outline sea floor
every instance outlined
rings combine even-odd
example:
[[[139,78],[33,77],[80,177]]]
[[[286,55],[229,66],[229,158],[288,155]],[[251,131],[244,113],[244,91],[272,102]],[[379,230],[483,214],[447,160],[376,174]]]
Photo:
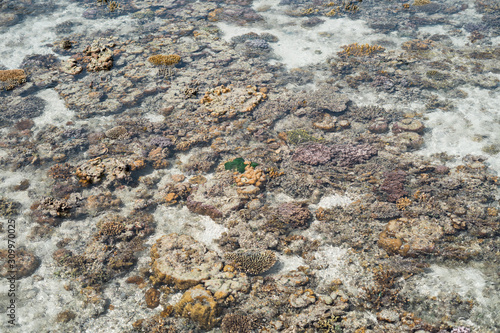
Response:
[[[443,0],[345,1],[189,1],[185,0],[53,1],[22,0],[0,2],[0,332],[343,332],[347,333],[418,332],[498,332],[500,328],[500,223],[499,212],[500,130],[500,5],[494,0],[458,1]]]

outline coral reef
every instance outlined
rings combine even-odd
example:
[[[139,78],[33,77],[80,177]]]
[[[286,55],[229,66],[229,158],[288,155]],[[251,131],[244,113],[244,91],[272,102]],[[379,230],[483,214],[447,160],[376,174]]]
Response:
[[[0,164],[2,171],[0,214],[16,221],[19,265],[19,313],[29,312],[33,318],[46,318],[46,300],[57,309],[48,320],[36,321],[36,329],[23,319],[18,323],[24,331],[194,332],[437,332],[464,331],[469,323],[476,333],[499,331],[500,315],[495,312],[499,240],[498,161],[493,108],[499,90],[498,5],[494,0],[477,0],[474,4],[433,1],[353,1],[330,2],[282,0],[278,5],[233,0],[222,3],[207,1],[120,1],[88,1],[67,7],[55,3],[20,1],[0,5],[0,21],[9,57],[0,69]],[[31,49],[12,41],[11,32],[34,20],[38,23],[59,15],[80,14],[80,18],[53,23],[51,42],[37,40],[44,29],[28,35],[40,53],[24,56]],[[472,144],[466,148],[483,152],[487,157],[465,155],[461,145],[449,148],[454,135],[461,132]],[[339,48],[339,28],[359,42]],[[304,44],[291,54],[282,54],[294,36]],[[0,249],[0,275],[6,274],[8,253]],[[247,32],[260,20],[268,33]],[[0,238],[10,236],[6,221],[0,224]],[[472,122],[461,112],[465,105]],[[472,275],[475,285],[464,277]]]

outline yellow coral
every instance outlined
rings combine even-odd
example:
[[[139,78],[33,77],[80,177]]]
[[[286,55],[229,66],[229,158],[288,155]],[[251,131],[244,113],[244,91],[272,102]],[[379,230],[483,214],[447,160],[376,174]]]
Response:
[[[411,205],[411,200],[406,197],[402,197],[396,201],[396,205],[399,210],[404,210],[409,206]]]
[[[175,54],[172,54],[168,55],[156,55],[150,56],[148,60],[154,65],[157,66],[167,66],[174,65],[180,62],[181,58],[179,55]]]
[[[275,178],[284,175],[284,171],[279,171],[272,167],[266,170],[270,178]]]
[[[421,6],[426,5],[431,3],[431,1],[429,0],[415,0],[413,4],[415,6]]]
[[[342,46],[342,51],[338,52],[338,55],[342,57],[359,56],[368,56],[377,53],[382,52],[385,50],[382,46],[365,44],[360,45],[356,43],[351,44]]]
[[[180,301],[174,306],[174,310],[177,315],[183,317],[188,318],[198,323],[202,329],[209,330],[215,326],[218,322],[217,316],[219,312],[218,306],[214,298],[208,290],[204,289],[202,285],[197,285],[184,293]]]

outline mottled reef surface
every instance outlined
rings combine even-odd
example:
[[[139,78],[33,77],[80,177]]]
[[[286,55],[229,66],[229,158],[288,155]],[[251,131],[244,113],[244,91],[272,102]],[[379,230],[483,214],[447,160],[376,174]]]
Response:
[[[500,36],[500,6],[493,0],[459,1],[280,1],[284,14],[306,30],[338,17],[364,21],[374,32],[388,36],[373,43],[352,39],[319,64],[287,69],[273,49],[280,39],[271,33],[246,33],[225,41],[219,23],[246,27],[263,22],[267,7],[253,8],[251,1],[78,1],[86,21],[130,17],[131,25],[126,33],[111,24],[94,35],[78,33],[80,25],[69,20],[56,26],[57,39],[51,42],[53,54],[28,54],[17,69],[0,68],[0,164],[3,184],[0,200],[0,277],[7,276],[7,218],[16,220],[19,332],[456,332],[494,332],[500,330],[498,176],[487,160],[500,152],[500,144],[487,146],[478,154],[459,157],[444,152],[429,156],[419,153],[433,129],[426,126],[427,115],[438,110],[452,114],[473,89],[499,92],[500,48],[494,41]],[[7,0],[0,16],[1,29],[20,23],[27,16],[58,9]],[[445,26],[443,33],[425,33],[420,27]],[[480,19],[467,22],[471,10]],[[1,304],[9,298],[2,291]]]

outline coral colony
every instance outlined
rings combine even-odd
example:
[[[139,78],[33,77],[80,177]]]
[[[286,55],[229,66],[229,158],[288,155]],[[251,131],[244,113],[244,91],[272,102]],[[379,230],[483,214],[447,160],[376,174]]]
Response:
[[[308,1],[63,1],[5,1],[0,4],[0,248],[1,332],[239,332],[362,332],[481,333],[500,331],[498,253],[500,247],[499,198],[500,144],[498,110],[500,95],[500,5],[494,0]]]

